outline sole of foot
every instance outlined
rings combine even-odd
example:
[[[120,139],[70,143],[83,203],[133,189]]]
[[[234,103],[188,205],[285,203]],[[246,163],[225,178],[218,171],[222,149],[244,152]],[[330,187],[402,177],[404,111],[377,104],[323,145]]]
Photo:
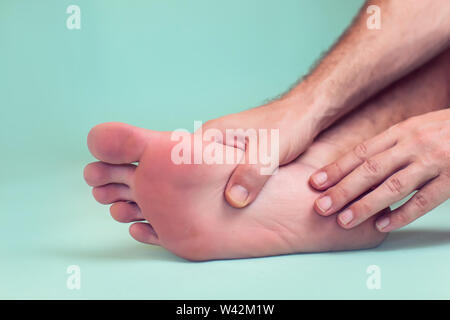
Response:
[[[314,212],[313,203],[319,194],[308,186],[309,176],[318,168],[327,163],[339,152],[328,144],[315,144],[306,154],[290,164],[282,167],[268,182],[254,203],[243,209],[236,209],[228,205],[224,197],[224,188],[232,172],[242,156],[242,150],[213,142],[204,144],[202,148],[207,148],[235,159],[233,163],[223,164],[176,164],[172,159],[172,151],[178,142],[171,140],[171,132],[160,132],[139,128],[121,123],[104,123],[93,128],[88,135],[88,146],[93,156],[99,160],[86,166],[84,174],[86,182],[93,187],[93,196],[99,203],[112,204],[110,211],[113,218],[121,222],[135,222],[130,227],[130,235],[139,242],[162,246],[177,255],[190,260],[202,260],[244,258],[307,252],[316,252],[373,248],[380,244],[387,235],[377,231],[374,225],[375,216],[352,230],[345,230],[338,225],[335,216],[323,217]]]

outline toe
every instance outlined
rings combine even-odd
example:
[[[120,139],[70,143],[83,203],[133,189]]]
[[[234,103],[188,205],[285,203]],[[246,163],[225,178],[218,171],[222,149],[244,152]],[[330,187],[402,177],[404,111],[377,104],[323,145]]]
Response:
[[[138,222],[131,225],[129,231],[131,236],[136,240],[143,243],[156,245],[160,245],[160,242],[157,235],[155,231],[151,225],[147,223]]]
[[[126,202],[120,201],[122,202],[117,202],[111,205],[110,210],[111,216],[116,220],[120,222],[127,223],[131,222],[145,220],[139,208],[136,203]]]
[[[112,123],[104,123],[96,126],[89,132],[88,139],[88,146],[91,153],[98,159],[104,162],[115,164],[120,164],[138,162],[147,145],[147,137],[146,130],[122,123],[110,122]]]
[[[84,177],[88,185],[96,187],[112,183],[119,183],[129,185],[131,185],[132,179],[136,166],[131,164],[118,165],[114,165],[102,162],[95,162],[87,165],[84,170]]]
[[[106,204],[110,204],[114,202],[121,201],[133,201],[132,197],[131,190],[128,186],[121,184],[109,184],[107,185],[98,187],[94,187],[92,192],[94,197],[99,203]]]

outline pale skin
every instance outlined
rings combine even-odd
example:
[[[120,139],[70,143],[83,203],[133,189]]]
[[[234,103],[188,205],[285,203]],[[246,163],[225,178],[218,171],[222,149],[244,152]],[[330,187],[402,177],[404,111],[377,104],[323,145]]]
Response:
[[[130,228],[130,233],[137,241],[160,245],[179,256],[191,260],[227,259],[265,256],[303,252],[313,252],[369,248],[377,246],[386,235],[377,231],[372,219],[349,232],[336,225],[335,217],[321,217],[312,210],[313,199],[318,195],[308,184],[307,179],[322,161],[339,152],[328,144],[317,144],[317,151],[311,150],[312,155],[298,160],[282,168],[270,181],[257,201],[243,211],[229,206],[223,196],[224,186],[236,164],[206,165],[175,165],[169,156],[176,142],[170,140],[170,133],[147,130],[120,123],[107,123],[93,127],[88,137],[89,148],[94,156],[101,161],[86,166],[85,179],[92,186],[95,199],[104,204],[111,204],[111,214],[118,220],[126,222],[141,220],[149,221],[135,223]],[[215,148],[221,148],[224,153],[235,153],[234,148],[213,142]],[[139,162],[137,168],[132,162]]]
[[[318,193],[308,186],[308,177],[320,167],[339,158],[357,144],[387,129],[395,123],[414,115],[432,110],[437,101],[445,90],[439,81],[440,71],[439,65],[435,60],[418,72],[406,78],[392,88],[365,103],[359,109],[320,135],[306,153],[288,165],[282,167],[276,175],[272,177],[256,201],[245,209],[236,209],[228,205],[223,196],[223,191],[228,179],[237,164],[223,165],[174,165],[170,158],[170,151],[175,142],[170,140],[170,133],[142,129],[119,123],[102,124],[91,130],[88,139],[89,148],[94,156],[101,161],[87,165],[84,178],[93,188],[94,197],[101,203],[111,204],[111,214],[117,220],[123,222],[135,222],[130,228],[130,233],[136,240],[146,243],[160,245],[182,257],[193,260],[201,260],[263,256],[301,252],[360,249],[374,247],[382,241],[386,234],[378,231],[374,223],[376,215],[351,230],[345,230],[338,225],[334,216],[324,217],[316,214],[311,207]],[[215,148],[221,148],[226,152],[234,151],[231,147],[215,143]],[[424,102],[415,105],[410,102],[420,100]],[[394,118],[390,116],[392,110],[396,110]],[[428,94],[431,87],[434,94]]]
[[[368,1],[352,25],[312,72],[289,92],[277,100],[256,108],[210,121],[205,124],[205,128],[217,128],[223,131],[228,128],[274,128],[280,130],[280,165],[286,164],[294,160],[310,146],[318,134],[369,98],[446,50],[450,43],[450,7],[447,0],[376,0]],[[271,175],[260,175],[260,165],[242,163],[233,171],[225,189],[225,197],[229,204],[237,208],[245,207],[254,201]],[[366,24],[368,16],[365,9],[371,5],[376,5],[381,9],[382,19],[382,30],[369,30]]]
[[[417,191],[411,199],[391,213],[376,220],[376,227],[382,232],[388,232],[405,226],[428,212],[450,198],[450,86],[450,49],[435,58],[433,63],[440,67],[429,73],[427,77],[421,77],[419,82],[410,81],[411,90],[417,90],[425,81],[429,84],[432,97],[428,94],[415,101],[412,95],[409,105],[420,104],[435,105],[434,109],[445,109],[437,111],[423,109],[424,114],[417,115],[395,125],[380,134],[357,145],[347,154],[317,171],[310,179],[311,186],[318,190],[325,191],[315,202],[314,207],[319,214],[326,216],[338,213],[338,223],[344,228],[349,229],[354,227],[377,212],[377,208],[390,206]]]
[[[315,173],[312,178],[317,189],[325,189],[331,186],[315,203],[316,211],[325,216],[341,211],[338,216],[338,220],[341,226],[348,229],[353,228],[378,212],[381,208],[385,208],[401,200],[413,192],[418,191],[407,202],[392,212],[377,218],[376,225],[379,231],[388,232],[404,226],[420,217],[450,198],[450,109],[429,113],[411,118],[390,128],[377,136],[360,144],[352,151]],[[371,188],[376,188],[356,201],[355,200]],[[354,203],[342,210],[346,206],[354,200]]]

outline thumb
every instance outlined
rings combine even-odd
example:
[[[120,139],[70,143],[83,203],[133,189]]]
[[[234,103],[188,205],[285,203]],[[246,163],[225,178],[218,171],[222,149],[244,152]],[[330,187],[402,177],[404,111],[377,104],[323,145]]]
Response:
[[[246,150],[237,167],[233,171],[225,189],[225,198],[230,205],[236,208],[241,208],[245,207],[254,201],[267,181],[277,170],[280,163],[280,149],[279,134],[278,130],[271,130],[270,139],[267,132],[260,130],[258,136],[256,132],[252,135],[247,133],[231,137],[227,135],[226,140],[228,144],[232,142],[234,146]]]
[[[236,208],[242,208],[247,206],[254,201],[265,184],[266,182],[277,169],[278,168],[273,169],[261,166],[260,164],[240,164],[234,170],[227,184],[225,191],[225,198],[230,205]]]

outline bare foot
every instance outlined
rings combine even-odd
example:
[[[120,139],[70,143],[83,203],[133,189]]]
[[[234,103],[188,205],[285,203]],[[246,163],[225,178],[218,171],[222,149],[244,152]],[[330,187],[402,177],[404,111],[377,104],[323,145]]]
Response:
[[[335,217],[321,217],[313,211],[313,202],[318,193],[308,186],[308,178],[316,169],[332,160],[340,151],[332,145],[318,142],[305,156],[282,168],[270,179],[256,201],[244,209],[235,209],[226,202],[223,195],[226,183],[236,165],[175,165],[171,159],[171,151],[176,142],[170,140],[170,133],[147,130],[120,123],[106,123],[94,127],[89,134],[88,145],[91,152],[100,162],[89,164],[85,170],[85,180],[93,187],[93,195],[100,203],[111,204],[111,213],[115,219],[126,222],[146,220],[151,224],[140,222],[131,225],[130,232],[133,238],[141,242],[160,245],[180,256],[192,260],[202,260],[253,257],[294,253],[370,248],[379,244],[385,236],[376,230],[372,219],[352,230],[345,230],[339,227]],[[242,151],[214,142],[213,148],[242,156]],[[140,162],[137,167],[132,162]]]
[[[136,240],[146,243],[161,245],[183,257],[195,260],[248,257],[300,252],[356,249],[377,246],[385,237],[376,231],[372,220],[350,231],[340,228],[333,217],[322,217],[312,211],[313,203],[317,193],[308,187],[307,179],[315,169],[331,162],[359,143],[385,130],[392,125],[412,116],[432,111],[448,101],[448,65],[450,50],[441,55],[376,96],[320,135],[307,152],[294,162],[279,169],[279,173],[271,178],[256,201],[245,209],[233,209],[224,201],[223,192],[234,166],[193,165],[175,166],[170,159],[170,150],[173,144],[169,139],[169,134],[142,129],[118,123],[103,124],[96,127],[90,133],[88,140],[91,151],[101,162],[89,164],[84,173],[88,183],[94,187],[94,196],[101,203],[112,203],[111,214],[118,221],[127,222],[147,220],[152,223],[136,223],[131,226],[130,233]],[[216,146],[229,152],[233,151],[231,147]],[[139,168],[131,163],[139,161]]]

